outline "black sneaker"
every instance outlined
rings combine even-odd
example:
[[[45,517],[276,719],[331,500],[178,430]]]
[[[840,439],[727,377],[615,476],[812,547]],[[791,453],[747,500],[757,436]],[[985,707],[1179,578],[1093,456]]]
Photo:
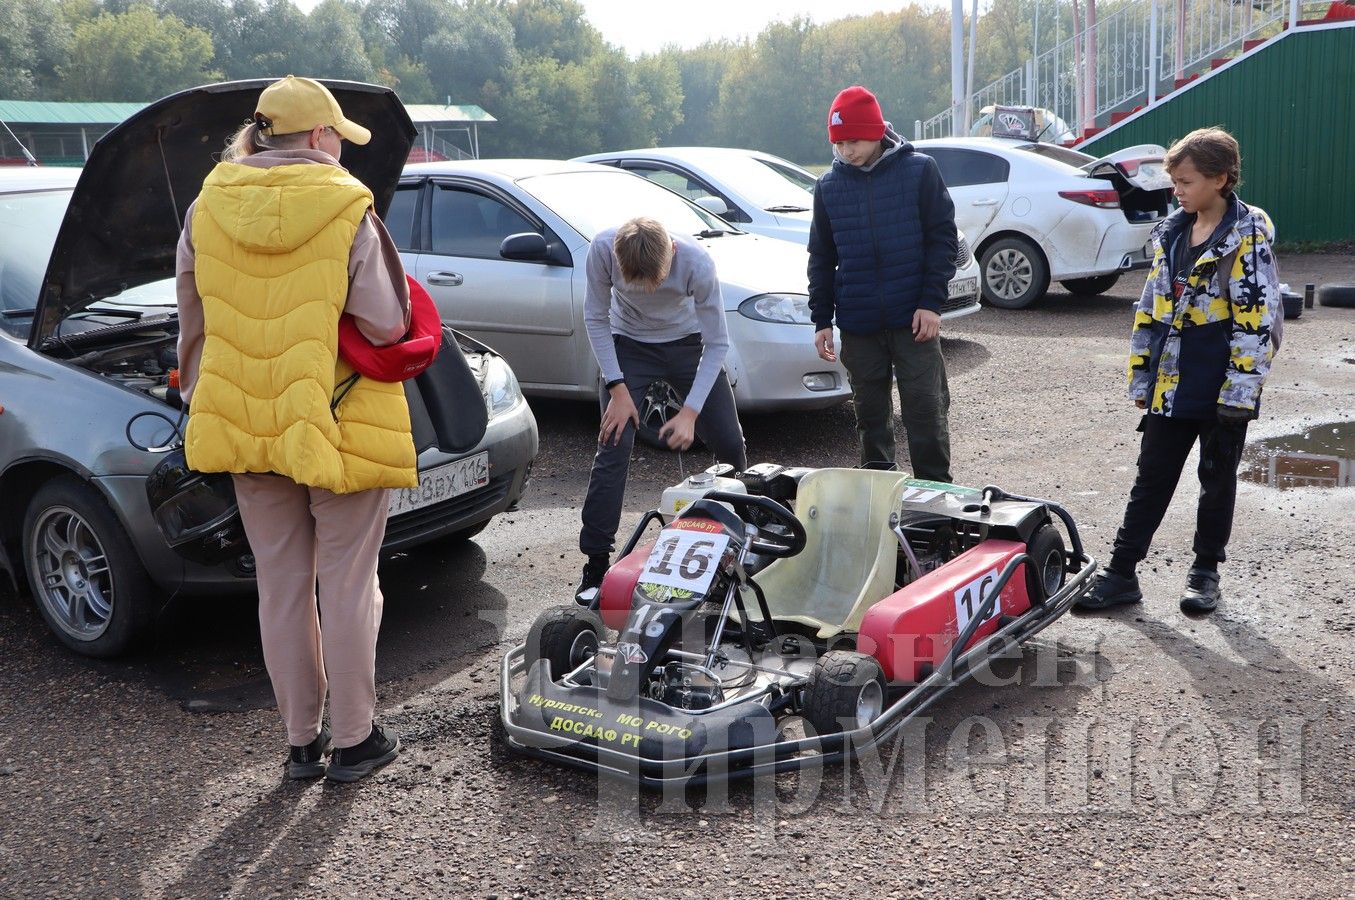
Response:
[[[1193,567],[1188,572],[1186,590],[1180,602],[1180,608],[1184,613],[1197,614],[1212,612],[1217,606],[1221,596],[1219,572]]]
[[[353,747],[335,749],[325,773],[329,780],[344,782],[355,782],[394,760],[401,748],[397,738],[388,737],[377,724],[373,723],[371,732],[365,740]]]
[[[608,567],[609,560],[606,555],[597,555],[588,557],[588,562],[584,565],[581,578],[575,593],[575,601],[581,606],[591,609],[597,609],[599,601],[599,591]]]
[[[325,775],[325,764],[324,757],[331,752],[332,746],[330,731],[323,727],[316,738],[306,746],[291,746],[287,766],[288,778],[295,780],[315,778]]]
[[[1098,611],[1121,605],[1137,603],[1143,601],[1137,575],[1127,577],[1107,569],[1097,575],[1089,591],[1075,603],[1074,608],[1085,611]]]

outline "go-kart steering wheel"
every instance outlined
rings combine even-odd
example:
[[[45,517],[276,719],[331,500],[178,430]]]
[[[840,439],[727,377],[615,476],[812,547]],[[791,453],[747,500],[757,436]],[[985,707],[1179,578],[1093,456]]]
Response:
[[[750,541],[749,548],[752,552],[776,558],[795,556],[805,548],[807,538],[804,526],[792,512],[780,503],[769,497],[722,491],[714,491],[704,495],[702,499],[729,504],[737,511],[755,507],[769,517],[774,523],[783,525],[791,531],[790,537],[767,530],[764,526],[757,526],[757,536]],[[747,520],[740,511],[741,517]]]

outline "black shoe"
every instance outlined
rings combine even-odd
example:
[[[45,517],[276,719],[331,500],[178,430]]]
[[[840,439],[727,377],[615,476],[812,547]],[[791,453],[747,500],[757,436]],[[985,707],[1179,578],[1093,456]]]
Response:
[[[329,780],[344,782],[355,782],[395,759],[400,750],[399,740],[387,736],[377,724],[373,723],[371,732],[365,740],[353,747],[335,749],[325,774]]]
[[[595,610],[598,606],[598,594],[608,567],[609,560],[607,555],[597,555],[588,557],[588,562],[584,565],[580,581],[576,589],[575,596],[576,604]]]
[[[1221,598],[1219,572],[1193,567],[1188,572],[1186,590],[1180,602],[1181,612],[1195,614],[1213,612]]]
[[[295,780],[316,778],[325,774],[325,765],[324,756],[330,753],[332,748],[331,736],[328,729],[323,727],[316,738],[306,746],[291,746],[287,766],[288,778]]]
[[[1105,570],[1097,575],[1089,591],[1075,603],[1075,609],[1087,611],[1098,611],[1121,605],[1137,603],[1143,601],[1137,575],[1127,577],[1110,570]]]

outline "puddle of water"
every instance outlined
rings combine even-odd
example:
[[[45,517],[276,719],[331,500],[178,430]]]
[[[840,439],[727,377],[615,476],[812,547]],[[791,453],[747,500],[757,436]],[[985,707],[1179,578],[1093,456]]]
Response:
[[[1355,422],[1342,422],[1315,426],[1301,433],[1266,439],[1249,444],[1245,449],[1240,474],[1241,479],[1281,489],[1300,487],[1343,487],[1355,485]]]

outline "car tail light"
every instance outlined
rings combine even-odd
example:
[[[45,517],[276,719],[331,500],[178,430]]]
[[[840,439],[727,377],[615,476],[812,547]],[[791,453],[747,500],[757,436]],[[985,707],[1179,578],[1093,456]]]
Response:
[[[1116,190],[1106,189],[1096,189],[1094,190],[1078,190],[1060,191],[1059,196],[1082,204],[1104,209],[1120,208],[1120,198]]]

